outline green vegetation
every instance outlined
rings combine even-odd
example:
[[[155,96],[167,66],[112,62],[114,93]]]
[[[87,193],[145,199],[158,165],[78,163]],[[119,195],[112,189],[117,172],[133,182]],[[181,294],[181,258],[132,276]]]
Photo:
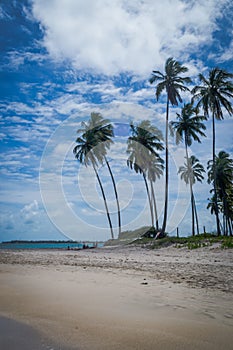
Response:
[[[233,188],[232,184],[233,176],[233,161],[230,157],[228,153],[224,151],[220,151],[215,158],[215,166],[213,166],[213,161],[208,161],[208,183],[213,184],[215,178],[216,193],[213,188],[210,193],[214,192],[213,197],[209,201],[207,208],[211,209],[211,212],[216,213],[216,208],[215,193],[217,196],[218,209],[222,214],[223,218],[222,222],[223,222],[222,226],[223,234],[227,236],[228,234],[232,235],[232,230],[233,208]]]
[[[205,233],[194,236],[184,237],[167,236],[162,238],[155,239],[153,238],[145,237],[146,233],[150,231],[151,227],[143,227],[132,231],[128,231],[122,232],[120,238],[114,240],[110,240],[105,243],[105,246],[130,245],[135,245],[139,246],[143,248],[153,249],[157,249],[166,247],[173,246],[178,249],[181,248],[187,248],[191,250],[201,248],[212,246],[216,243],[219,243],[222,249],[233,248],[233,237],[225,236],[218,236],[214,234],[209,233]]]
[[[211,246],[215,243],[220,243],[221,248],[224,249],[229,248],[233,248],[233,237],[222,236],[218,236],[211,234],[200,234],[200,235],[185,237],[166,237],[158,240],[146,239],[145,238],[134,242],[134,244],[138,244],[147,247],[151,249],[156,249],[173,245],[174,247],[179,248],[185,247],[191,250],[206,247]]]

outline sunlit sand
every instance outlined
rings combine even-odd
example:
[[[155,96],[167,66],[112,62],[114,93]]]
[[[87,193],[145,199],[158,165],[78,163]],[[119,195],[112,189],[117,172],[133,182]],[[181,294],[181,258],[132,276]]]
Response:
[[[216,246],[193,251],[171,247],[151,251],[139,248],[106,248],[78,251],[8,251],[0,252],[0,315],[32,326],[48,344],[53,344],[53,349],[83,349],[102,350],[113,349],[164,350],[168,349],[211,350],[227,349],[232,339],[233,313],[233,280],[232,276],[233,258],[233,249],[223,250]]]

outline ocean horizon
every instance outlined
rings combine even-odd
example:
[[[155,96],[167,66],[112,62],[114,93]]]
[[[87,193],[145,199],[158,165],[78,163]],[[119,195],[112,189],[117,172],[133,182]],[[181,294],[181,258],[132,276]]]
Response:
[[[1,242],[0,245],[0,250],[4,250],[9,249],[13,250],[24,249],[65,249],[69,250],[76,249],[83,249],[88,248],[101,247],[103,246],[103,242],[86,242],[54,241],[47,241],[49,242],[43,241],[11,241],[9,242]]]

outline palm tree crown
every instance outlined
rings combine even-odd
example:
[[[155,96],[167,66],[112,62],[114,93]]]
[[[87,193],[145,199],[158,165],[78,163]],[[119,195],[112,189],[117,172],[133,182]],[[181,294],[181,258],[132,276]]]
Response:
[[[170,57],[167,60],[165,64],[165,73],[161,73],[160,71],[152,71],[152,77],[148,80],[151,84],[155,82],[159,81],[156,88],[156,99],[158,100],[163,90],[165,90],[167,94],[167,97],[171,104],[177,106],[178,102],[182,102],[182,99],[180,95],[179,91],[185,91],[189,90],[184,84],[190,83],[191,79],[188,77],[182,77],[179,75],[188,71],[187,67],[183,66],[177,61]]]
[[[194,156],[192,155],[191,157],[186,160],[188,161],[184,164],[185,165],[180,167],[178,173],[181,174],[181,180],[182,178],[185,182],[187,184],[191,183],[192,185],[196,183],[196,181],[201,182],[204,178],[203,173],[205,172],[204,167],[200,164],[198,159]]]
[[[231,80],[229,80],[233,78],[233,74],[230,73],[222,69],[216,67],[209,71],[209,76],[207,79],[203,74],[199,74],[199,80],[202,85],[195,86],[192,91],[193,97],[193,101],[198,99],[197,107],[202,107],[206,116],[209,116],[209,111],[211,111],[216,119],[224,119],[222,108],[223,106],[231,116],[233,113],[233,109],[231,104],[228,98],[233,98],[233,84]]]
[[[114,136],[112,124],[106,119],[103,119],[100,113],[96,113],[92,112],[89,121],[81,123],[81,128],[77,130],[77,133],[82,135],[75,140],[77,144],[73,151],[76,158],[80,160],[80,162],[87,166],[88,165],[92,164],[96,166],[100,163],[102,164],[105,157],[107,153],[107,150],[113,142],[111,138]]]
[[[217,187],[220,189],[227,187],[231,187],[232,186],[233,176],[233,161],[228,153],[224,151],[220,151],[218,155],[217,157],[216,155],[215,169],[217,176]],[[212,182],[214,178],[213,163],[214,162],[210,161],[208,163],[208,170],[209,168],[208,177],[208,182]]]
[[[184,139],[186,147],[192,145],[192,140],[197,141],[199,144],[201,141],[199,136],[205,137],[206,135],[202,130],[206,130],[206,126],[201,122],[207,119],[205,118],[207,117],[199,115],[199,111],[195,106],[194,108],[192,103],[184,104],[184,105],[181,111],[181,114],[177,113],[177,121],[170,121],[170,128],[172,135],[174,130],[176,131],[176,144],[179,144]]]
[[[197,210],[194,196],[193,187],[196,181],[202,182],[204,178],[203,173],[205,172],[204,167],[200,164],[198,159],[194,156],[189,157],[191,158],[186,157],[186,161],[188,161],[184,164],[185,165],[180,167],[178,173],[180,173],[181,177],[185,182],[187,185],[188,183],[190,187],[192,218],[192,234],[194,237],[195,233],[195,218],[196,220],[196,225],[198,235],[199,233],[199,228]]]
[[[165,149],[162,144],[163,137],[161,131],[150,123],[151,122],[147,120],[143,120],[145,121],[140,122],[137,126],[132,123],[130,125],[131,135],[128,139],[128,146],[127,153],[130,154],[127,162],[128,166],[133,167],[136,172],[146,171],[150,155],[154,156],[159,157],[158,151]]]

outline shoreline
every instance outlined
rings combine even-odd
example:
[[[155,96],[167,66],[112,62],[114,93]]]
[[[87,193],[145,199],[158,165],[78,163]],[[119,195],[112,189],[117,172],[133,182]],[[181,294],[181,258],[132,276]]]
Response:
[[[232,270],[233,266],[233,250],[210,249],[197,251],[178,250],[172,247],[151,251],[135,247],[129,248],[103,248],[73,252],[62,251],[20,251],[8,251],[0,254],[0,315],[30,325],[52,344],[59,344],[52,349],[109,350],[115,349],[132,350],[161,350],[185,349],[196,350],[212,350],[226,348],[232,338],[233,314]]]

